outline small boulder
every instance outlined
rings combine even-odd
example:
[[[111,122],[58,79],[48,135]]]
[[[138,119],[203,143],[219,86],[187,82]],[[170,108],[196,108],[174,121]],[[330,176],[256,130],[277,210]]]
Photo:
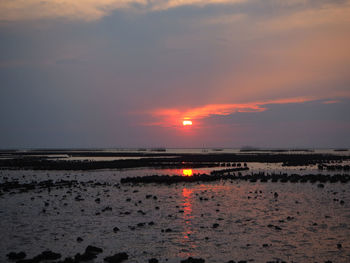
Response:
[[[196,258],[188,257],[190,258],[181,261],[181,263],[204,263],[205,261],[204,259],[200,258]]]
[[[102,250],[101,248],[89,245],[86,249],[85,252],[87,254],[92,254],[96,255],[103,252],[103,248]]]
[[[26,253],[24,252],[15,253],[17,252],[11,252],[7,254],[8,259],[13,260],[17,260],[24,259],[26,257]]]
[[[109,263],[119,263],[123,261],[128,259],[128,257],[127,253],[123,252],[122,253],[118,253],[112,256],[106,257],[105,256],[104,261],[108,262]]]

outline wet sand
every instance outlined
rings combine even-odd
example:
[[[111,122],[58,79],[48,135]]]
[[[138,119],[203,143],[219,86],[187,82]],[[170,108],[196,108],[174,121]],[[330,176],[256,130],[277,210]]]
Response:
[[[226,262],[230,260],[255,260],[252,262],[263,262],[279,259],[289,262],[324,262],[329,259],[335,262],[348,262],[350,258],[350,214],[348,184],[325,184],[324,188],[319,188],[317,184],[269,183],[237,181],[233,182],[222,181],[213,183],[201,183],[179,184],[169,186],[161,185],[119,186],[104,184],[78,184],[67,187],[62,186],[33,190],[21,193],[5,194],[0,198],[2,239],[1,249],[2,261],[10,251],[25,251],[28,257],[33,257],[47,249],[60,253],[62,257],[73,256],[84,251],[85,247],[91,244],[103,248],[103,253],[97,259],[119,252],[126,252],[129,256],[128,262],[144,262],[154,257],[163,262],[177,262],[190,256],[203,258],[208,262]],[[116,226],[120,231],[113,231]],[[80,237],[82,242],[76,241]]]
[[[70,256],[74,262],[80,262],[89,245],[101,248],[102,252],[91,252],[96,258],[90,262],[103,262],[107,257],[121,253],[126,253],[127,259],[114,262],[149,262],[153,257],[153,262],[180,262],[190,257],[201,258],[207,262],[245,262],[350,262],[350,205],[349,182],[343,178],[350,178],[345,171],[320,170],[320,175],[310,174],[311,166],[305,165],[285,174],[277,174],[278,180],[261,180],[272,172],[260,167],[261,173],[255,168],[245,171],[235,171],[230,162],[230,167],[222,167],[222,172],[214,172],[211,176],[226,175],[235,176],[235,178],[219,178],[215,181],[185,180],[169,184],[149,182],[121,182],[134,170],[126,170],[121,173],[112,170],[92,171],[62,171],[4,170],[0,171],[0,228],[2,235],[0,243],[0,262],[17,262],[8,260],[6,255],[11,252],[25,252],[27,259],[40,258],[43,251],[49,250],[59,254],[60,257],[49,262],[59,262]],[[299,174],[299,181],[291,180],[297,171],[304,172]],[[293,169],[279,164],[277,169]],[[147,170],[139,170],[135,175],[136,177]],[[252,180],[252,174],[259,176],[256,180]],[[308,174],[308,180],[301,181]],[[318,170],[316,163],[312,167]],[[337,165],[345,166],[344,162]]]

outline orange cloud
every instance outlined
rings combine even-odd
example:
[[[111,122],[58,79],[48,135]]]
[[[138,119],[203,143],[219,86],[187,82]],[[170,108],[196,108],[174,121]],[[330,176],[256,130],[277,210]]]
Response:
[[[211,116],[218,115],[224,116],[240,112],[262,112],[266,110],[266,105],[277,104],[302,103],[315,100],[315,99],[299,97],[298,98],[294,98],[271,100],[264,101],[258,102],[244,103],[230,104],[211,104],[193,108],[188,108],[183,110],[167,108],[163,108],[154,110],[150,112],[151,116],[158,120],[147,125],[150,125],[169,127],[175,127],[179,125],[185,119],[198,120],[206,118]]]
[[[329,100],[322,102],[325,104],[331,104],[340,103],[340,101],[338,100]]]
[[[66,0],[3,0],[0,3],[0,20],[7,21],[33,20],[42,19],[46,19],[67,18],[73,20],[94,21],[108,15],[115,10],[128,10],[134,12],[150,12],[166,10],[184,6],[203,6],[215,4],[234,4],[238,2],[243,2],[248,0],[162,0],[155,0],[153,1],[141,0]]]

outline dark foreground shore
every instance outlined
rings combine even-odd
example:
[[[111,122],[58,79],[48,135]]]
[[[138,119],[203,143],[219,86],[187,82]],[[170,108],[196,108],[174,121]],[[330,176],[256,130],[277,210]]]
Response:
[[[2,238],[0,245],[0,262],[33,263],[89,263],[142,262],[155,263],[159,262],[174,263],[264,263],[291,262],[350,263],[350,200],[348,164],[348,156],[307,153],[303,154],[268,153],[256,154],[182,154],[167,157],[165,153],[156,153],[152,158],[110,161],[64,161],[44,156],[25,156],[15,153],[15,157],[0,160],[0,227]],[[142,174],[144,170],[140,169],[137,176],[127,169],[123,173],[106,168],[134,167],[186,168],[216,166],[211,172],[190,174],[190,176],[166,174]],[[276,167],[275,162],[289,173],[273,172],[271,167]],[[263,170],[252,169],[254,163]]]

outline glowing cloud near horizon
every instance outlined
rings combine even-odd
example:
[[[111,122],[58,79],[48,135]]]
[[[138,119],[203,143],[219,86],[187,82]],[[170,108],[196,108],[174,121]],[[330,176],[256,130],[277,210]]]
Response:
[[[182,124],[184,126],[193,126],[192,120],[198,120],[210,117],[210,116],[217,115],[225,116],[237,113],[247,112],[254,113],[262,112],[266,110],[268,105],[275,104],[280,104],[301,103],[319,100],[315,98],[298,97],[296,98],[292,98],[272,100],[266,101],[237,104],[211,104],[193,108],[189,108],[186,110],[181,111],[181,110],[172,108],[168,108],[158,109],[150,112],[152,117],[159,120],[150,124],[154,125],[166,127],[176,127],[179,119],[183,119]]]

